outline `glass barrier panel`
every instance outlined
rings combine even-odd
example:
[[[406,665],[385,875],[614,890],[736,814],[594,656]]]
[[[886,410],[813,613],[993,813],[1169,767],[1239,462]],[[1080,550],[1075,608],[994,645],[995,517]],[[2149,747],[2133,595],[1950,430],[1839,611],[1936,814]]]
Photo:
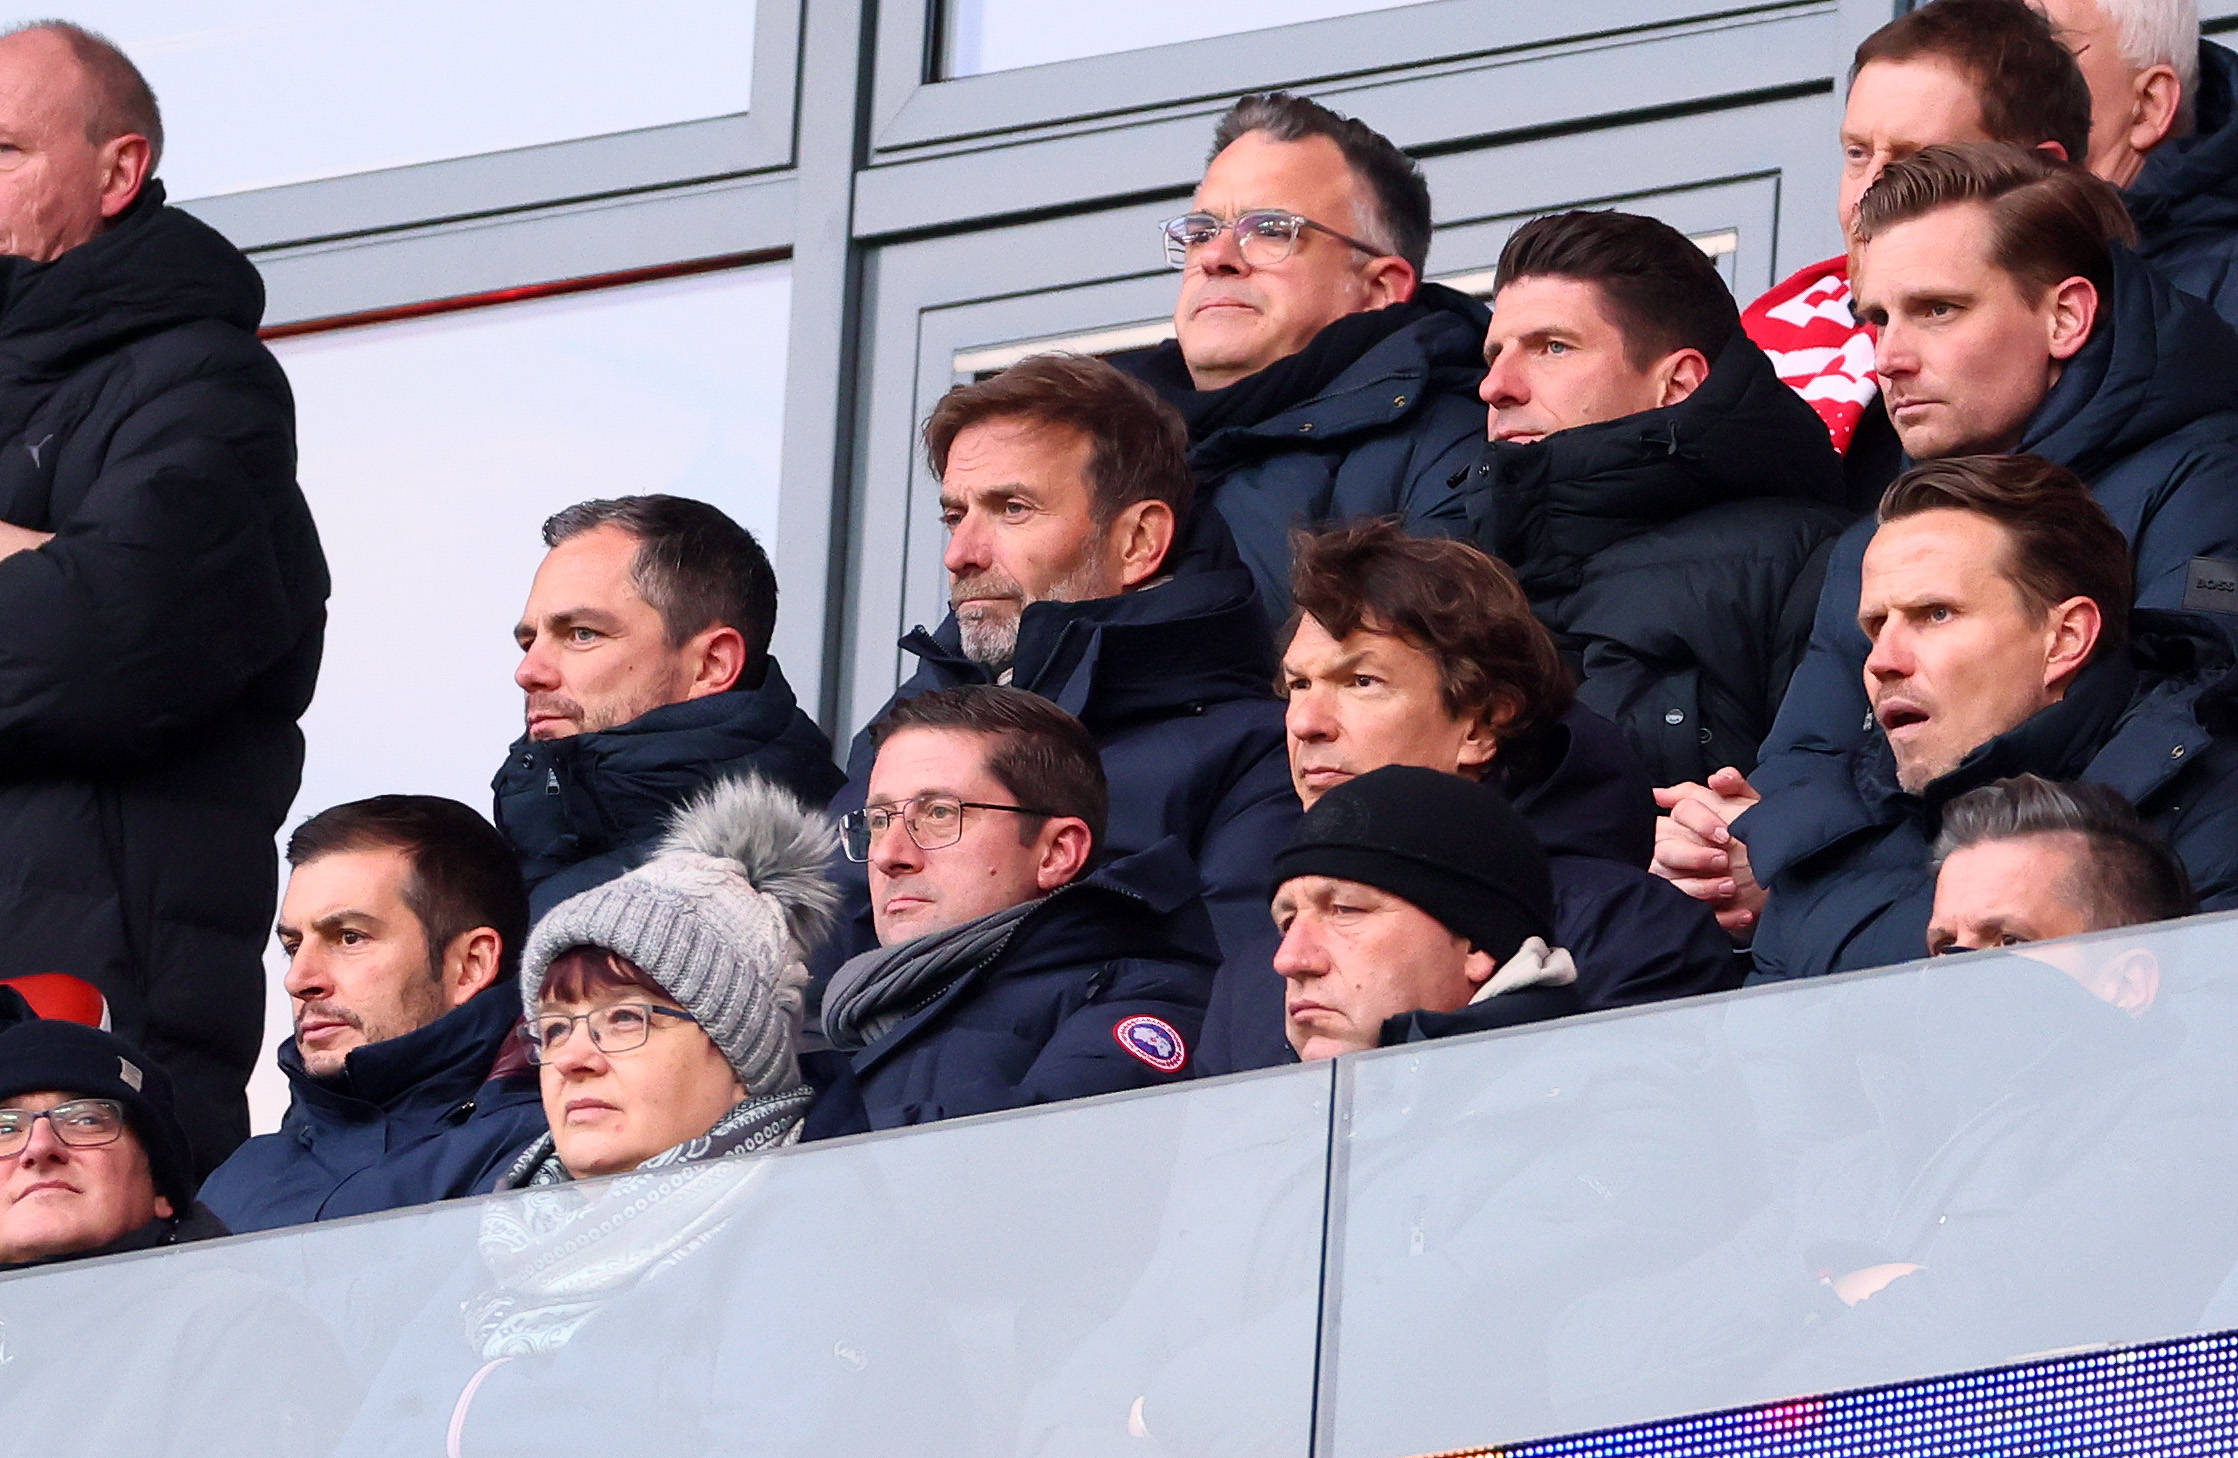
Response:
[[[1243,0],[1223,6],[1208,6],[1193,0],[1140,0],[1124,6],[1051,6],[1032,0],[945,0],[941,10],[940,77],[952,79],[1336,17],[1404,7],[1420,0]]]
[[[1308,1453],[1331,1078],[1319,1067],[707,1163],[0,1277],[0,1450],[11,1454],[476,1455],[1078,1455],[1199,1451],[1301,1458]]]
[[[620,16],[608,5],[572,0],[478,0],[470,6],[434,0],[86,0],[67,15],[115,41],[145,73],[162,109],[168,139],[160,173],[177,201],[746,112],[750,107],[756,6],[749,0],[673,0]]]
[[[2231,954],[2238,918],[2213,917],[1359,1056],[1342,1071],[1321,1397],[1325,1455],[1370,1458],[1502,1443],[1994,1365],[2077,1347],[2152,1341],[2238,1321],[2238,972]]]

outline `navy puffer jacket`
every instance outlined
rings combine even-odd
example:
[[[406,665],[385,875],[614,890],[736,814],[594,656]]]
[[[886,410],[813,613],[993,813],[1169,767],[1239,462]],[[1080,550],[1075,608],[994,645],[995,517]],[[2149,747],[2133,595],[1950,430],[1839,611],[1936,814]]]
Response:
[[[570,896],[615,878],[642,863],[667,828],[670,815],[691,794],[713,781],[751,772],[791,791],[812,808],[821,808],[843,782],[828,739],[799,706],[775,659],[769,659],[761,684],[659,707],[615,728],[549,741],[517,740],[493,781],[495,823],[518,853],[536,918]]]
[[[0,521],[55,536],[42,547],[0,559],[0,977],[62,970],[94,982],[107,997],[115,1030],[169,1070],[199,1167],[212,1168],[249,1132],[244,1087],[261,1049],[265,982],[261,959],[275,905],[274,839],[299,785],[304,743],[296,724],[317,682],[329,580],[314,524],[295,477],[294,407],[287,378],[257,335],[265,294],[253,265],[211,228],[165,204],[153,182],[107,231],[47,264],[0,258]]]
[[[2101,307],[2098,326],[2025,426],[2019,449],[2065,465],[2082,478],[2133,548],[2138,606],[2163,609],[2183,608],[2190,562],[2196,557],[2238,561],[2238,335],[2203,303],[2181,292],[2125,250],[2116,249],[2114,286]],[[1822,762],[1858,746],[1873,733],[1862,677],[1870,646],[1856,622],[1864,553],[1877,524],[1869,517],[1846,531],[1833,547],[1808,650],[1792,679],[1753,781],[1766,796],[1846,770]]]
[[[1669,407],[1560,431],[1539,441],[1490,443],[1476,472],[1477,541],[1515,569],[1536,611],[1580,673],[1580,700],[1624,729],[1658,785],[1702,778],[1723,764],[1751,768],[1806,643],[1823,563],[1820,551],[1852,517],[1843,507],[1843,467],[1818,416],[1774,372],[1763,352],[1737,331],[1693,396]]]
[[[1754,980],[1782,980],[1898,963],[1923,957],[1936,876],[1928,860],[1944,806],[1957,795],[2004,777],[2030,772],[2055,780],[2086,779],[2119,790],[2167,840],[2186,867],[2206,910],[2238,907],[2238,665],[2220,628],[2200,614],[2136,612],[2131,649],[2086,666],[2064,699],[1972,751],[1961,764],[1914,796],[1899,790],[1887,741],[1878,732],[1843,756],[1817,756],[1827,771],[1765,800],[1736,821],[1756,874],[1772,893],[1753,944]]]
[[[844,1087],[823,1088],[803,1137],[848,1132],[835,1113],[856,1099],[869,1128],[886,1129],[1134,1088],[1186,1078],[1219,960],[1219,946],[1196,890],[1196,866],[1174,841],[1113,861],[1051,894],[995,949],[869,1045],[845,1056]]]
[[[351,1050],[339,1076],[321,1080],[308,1074],[292,1038],[283,1043],[277,1059],[292,1088],[292,1101],[278,1132],[250,1139],[204,1183],[200,1198],[236,1233],[376,1212],[485,1192],[516,1154],[546,1129],[534,1070],[493,1077],[493,1070],[520,1015],[519,989],[508,979],[418,1030]]]

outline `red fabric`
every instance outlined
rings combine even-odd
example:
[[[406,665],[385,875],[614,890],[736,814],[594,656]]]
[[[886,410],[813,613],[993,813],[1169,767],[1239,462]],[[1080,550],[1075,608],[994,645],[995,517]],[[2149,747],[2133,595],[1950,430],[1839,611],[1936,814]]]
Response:
[[[12,986],[41,1018],[64,1020],[104,1029],[109,1027],[108,1010],[104,995],[90,983],[66,974],[49,973],[24,975],[5,980],[6,985]]]
[[[1741,314],[1744,331],[1769,357],[1777,375],[1799,393],[1825,421],[1836,451],[1846,453],[1865,408],[1878,392],[1878,379],[1873,369],[1875,337],[1871,327],[1854,321],[1845,257],[1838,257],[1806,267],[1773,287]]]

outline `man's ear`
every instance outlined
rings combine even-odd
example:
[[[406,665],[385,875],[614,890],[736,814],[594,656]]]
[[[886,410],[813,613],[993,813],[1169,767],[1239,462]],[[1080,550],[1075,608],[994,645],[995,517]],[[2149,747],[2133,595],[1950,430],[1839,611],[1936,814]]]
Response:
[[[2105,980],[2111,990],[2110,1003],[2132,1017],[2140,1016],[2156,1001],[2161,977],[2157,955],[2149,949],[2137,948],[2123,953]]]
[[[1366,265],[1363,275],[1364,303],[1362,312],[1409,301],[1419,288],[1419,279],[1412,264],[1394,255],[1380,255]]]
[[[2091,337],[2100,301],[2095,286],[2088,280],[2078,276],[2065,279],[2054,289],[2049,325],[2048,350],[2053,359],[2063,361],[2071,358],[2082,349]]]
[[[718,624],[697,634],[686,645],[687,662],[692,675],[684,697],[694,699],[726,691],[736,685],[744,671],[748,655],[743,635],[735,627]]]
[[[455,937],[444,952],[442,971],[443,990],[447,1005],[456,1008],[498,982],[502,960],[502,938],[496,930],[487,926],[474,928]]]
[[[2125,139],[2130,149],[2140,154],[2149,154],[2174,132],[2181,108],[2182,96],[2181,82],[2173,68],[2165,63],[2145,68],[2133,78],[2131,106]]]
[[[1488,954],[1472,946],[1468,950],[1462,969],[1464,977],[1472,989],[1481,989],[1497,970],[1498,962]]]
[[[153,1207],[154,1215],[160,1219],[172,1219],[176,1213],[176,1208],[166,1195],[159,1194],[154,1197]]]
[[[1120,591],[1128,591],[1156,577],[1162,571],[1176,535],[1177,523],[1172,507],[1162,500],[1146,499],[1125,506],[1111,526],[1107,540],[1117,561]]]
[[[2057,161],[2066,162],[2071,160],[2062,144],[2054,140],[2046,139],[2035,146],[2034,150],[2042,151]]]
[[[1504,701],[1481,708],[1467,725],[1458,750],[1458,770],[1465,774],[1478,773],[1496,757],[1500,731],[1513,716],[1513,706]]]
[[[2044,686],[2048,691],[2061,695],[2090,659],[2102,634],[2103,622],[2099,607],[2090,597],[2076,596],[2054,606],[2048,617]]]
[[[1709,360],[1698,350],[1687,348],[1666,357],[1657,367],[1661,382],[1658,406],[1665,407],[1677,404],[1691,396],[1707,378],[1710,368]]]
[[[125,134],[102,144],[98,166],[101,179],[100,210],[104,220],[114,219],[129,207],[138,196],[147,178],[152,160],[152,147],[146,138],[137,134]]]
[[[1076,817],[1052,817],[1045,825],[1039,837],[1041,850],[1036,869],[1037,886],[1044,892],[1053,891],[1076,880],[1084,872],[1092,852],[1092,837],[1086,822]]]

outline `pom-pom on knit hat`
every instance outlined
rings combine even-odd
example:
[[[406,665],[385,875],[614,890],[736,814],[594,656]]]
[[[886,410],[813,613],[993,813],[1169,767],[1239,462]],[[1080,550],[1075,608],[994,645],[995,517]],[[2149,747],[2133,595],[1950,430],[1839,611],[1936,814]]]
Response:
[[[736,1071],[749,1096],[783,1093],[799,1085],[797,1049],[809,954],[829,930],[841,898],[825,872],[838,838],[833,823],[758,776],[748,775],[711,784],[679,808],[660,847],[644,865],[560,903],[533,927],[524,950],[520,983],[525,1015],[534,1019],[546,971],[558,955],[585,945],[617,953],[643,970],[694,1018]]]

